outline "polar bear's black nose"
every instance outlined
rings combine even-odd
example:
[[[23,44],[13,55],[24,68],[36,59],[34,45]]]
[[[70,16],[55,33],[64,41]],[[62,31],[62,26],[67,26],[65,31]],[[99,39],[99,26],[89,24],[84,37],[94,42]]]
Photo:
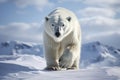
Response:
[[[61,36],[60,35],[60,32],[56,32],[55,35],[57,37]]]

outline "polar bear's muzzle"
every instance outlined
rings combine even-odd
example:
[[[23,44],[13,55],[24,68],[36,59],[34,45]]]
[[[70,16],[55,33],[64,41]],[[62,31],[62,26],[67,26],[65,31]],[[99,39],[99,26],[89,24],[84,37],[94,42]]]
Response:
[[[55,35],[56,37],[60,37],[61,35],[61,27],[56,27],[55,30]]]
[[[55,33],[54,34],[57,38],[62,36],[64,32],[64,30],[62,26],[58,26],[60,27],[55,27],[54,31]]]
[[[60,32],[55,32],[55,36],[58,37],[60,36]]]

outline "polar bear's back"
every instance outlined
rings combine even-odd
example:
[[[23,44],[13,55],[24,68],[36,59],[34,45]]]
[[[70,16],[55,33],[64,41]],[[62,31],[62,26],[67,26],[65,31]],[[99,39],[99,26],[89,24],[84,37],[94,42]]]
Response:
[[[50,16],[61,15],[62,17],[66,17],[70,16],[75,19],[77,19],[74,13],[71,11],[67,9],[60,7],[57,8],[51,12],[48,16]]]

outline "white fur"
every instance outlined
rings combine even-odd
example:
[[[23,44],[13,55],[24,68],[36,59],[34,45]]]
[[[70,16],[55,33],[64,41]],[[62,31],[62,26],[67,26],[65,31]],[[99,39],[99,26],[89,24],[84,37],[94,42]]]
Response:
[[[66,68],[67,69],[71,68],[78,69],[79,67],[80,52],[81,42],[81,34],[79,22],[75,15],[74,14],[74,13],[64,8],[58,8],[56,9],[49,14],[46,19],[44,25],[44,41],[45,57],[47,62],[47,66],[46,69],[54,70],[58,70],[62,68]],[[60,36],[58,37],[55,36],[56,29],[57,30],[58,30],[60,34]],[[68,18],[71,18],[69,22]]]

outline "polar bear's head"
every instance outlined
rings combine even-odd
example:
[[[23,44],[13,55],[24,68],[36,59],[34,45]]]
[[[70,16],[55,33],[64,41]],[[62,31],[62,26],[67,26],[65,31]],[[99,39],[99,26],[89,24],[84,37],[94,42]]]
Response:
[[[72,27],[70,25],[71,21],[71,17],[70,16],[66,17],[63,17],[59,15],[56,15],[52,16],[49,17],[48,15],[45,19],[45,30],[49,36],[50,35],[56,42],[59,42],[63,40],[72,30]]]

